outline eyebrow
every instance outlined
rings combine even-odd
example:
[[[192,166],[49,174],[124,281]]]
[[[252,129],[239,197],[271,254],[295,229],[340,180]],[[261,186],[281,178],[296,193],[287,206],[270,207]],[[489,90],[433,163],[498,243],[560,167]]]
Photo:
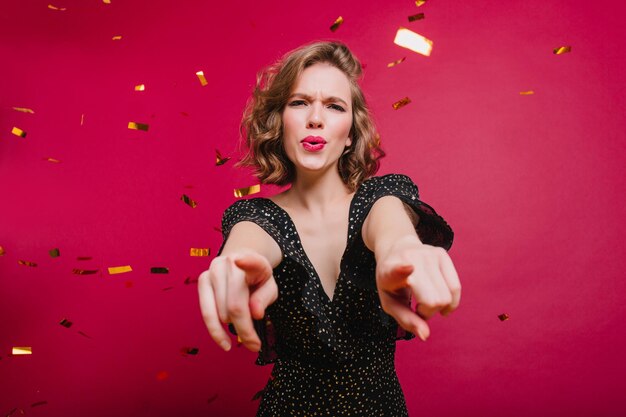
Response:
[[[328,97],[326,97],[322,100],[325,102],[330,102],[335,101],[342,102],[347,108],[348,104],[345,100],[344,100],[338,97],[332,96]],[[290,99],[294,97],[298,97],[308,99],[306,100],[312,101],[312,97],[306,94],[302,93],[294,93],[288,98]]]

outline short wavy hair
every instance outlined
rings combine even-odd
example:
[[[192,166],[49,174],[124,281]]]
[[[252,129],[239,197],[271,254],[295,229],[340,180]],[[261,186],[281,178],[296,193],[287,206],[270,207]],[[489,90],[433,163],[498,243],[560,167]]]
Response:
[[[364,180],[374,175],[378,170],[380,165],[379,160],[384,157],[385,153],[380,146],[380,139],[362,91],[358,83],[362,75],[362,65],[344,43],[333,41],[319,41],[302,46],[286,54],[274,64],[259,71],[252,97],[248,101],[244,110],[240,128],[241,138],[246,140],[247,150],[243,158],[234,167],[254,167],[254,174],[262,184],[275,184],[281,186],[294,182],[296,171],[294,165],[287,157],[283,144],[283,130],[282,113],[292,92],[294,86],[303,70],[317,63],[327,63],[342,71],[349,80],[351,92],[353,120],[350,132],[352,142],[339,159],[338,166],[339,175],[351,191],[355,191]]]

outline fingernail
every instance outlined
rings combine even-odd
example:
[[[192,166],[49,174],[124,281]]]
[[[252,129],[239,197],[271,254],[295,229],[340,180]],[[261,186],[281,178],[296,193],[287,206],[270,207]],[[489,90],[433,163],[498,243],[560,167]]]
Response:
[[[419,327],[417,332],[420,339],[425,342],[427,339],[424,335],[422,329],[420,328]]]
[[[224,341],[221,342],[220,345],[224,351],[229,351],[231,347],[229,342],[224,340]]]

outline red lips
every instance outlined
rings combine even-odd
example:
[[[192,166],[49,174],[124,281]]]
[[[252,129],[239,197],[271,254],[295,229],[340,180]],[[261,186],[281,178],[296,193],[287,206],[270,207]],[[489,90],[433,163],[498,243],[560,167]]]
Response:
[[[309,136],[305,138],[300,142],[305,142],[313,144],[325,144],[327,143],[325,139],[321,137],[317,136]]]

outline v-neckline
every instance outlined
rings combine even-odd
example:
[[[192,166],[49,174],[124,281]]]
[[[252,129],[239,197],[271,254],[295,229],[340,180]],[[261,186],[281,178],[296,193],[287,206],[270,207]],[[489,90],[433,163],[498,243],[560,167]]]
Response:
[[[325,290],[322,284],[320,276],[305,250],[302,243],[301,237],[296,226],[294,221],[287,211],[271,199],[263,197],[262,198],[268,201],[280,210],[284,214],[288,221],[295,231],[298,240],[297,244],[300,251],[306,261],[313,272],[321,290],[324,295],[327,302],[331,304],[335,302],[338,288],[343,272],[343,266],[344,260],[349,248],[352,219],[353,209],[355,201],[361,187],[358,187],[351,199],[348,212],[348,224],[345,249],[340,260],[339,270],[339,274],[336,280],[335,287],[331,298]]]

